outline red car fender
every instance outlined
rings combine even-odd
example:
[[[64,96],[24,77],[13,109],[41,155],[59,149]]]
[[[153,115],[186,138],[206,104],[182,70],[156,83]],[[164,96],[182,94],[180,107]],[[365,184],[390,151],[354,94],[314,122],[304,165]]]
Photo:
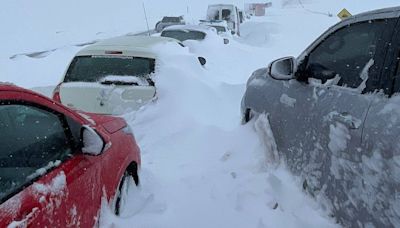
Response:
[[[102,170],[102,181],[105,191],[108,202],[111,203],[115,196],[116,190],[119,186],[121,179],[128,167],[132,162],[136,163],[139,170],[140,164],[140,159],[137,158],[140,157],[140,151],[133,140],[131,136],[126,134],[122,131],[119,131],[112,135],[113,138],[117,138],[120,140],[112,140],[118,142],[118,144],[111,145],[110,150],[117,150],[119,154],[118,156],[114,156],[115,159],[118,159],[118,162],[112,160],[105,156],[104,159],[109,159],[108,166],[117,171],[111,176],[109,170]],[[117,167],[117,164],[122,164],[121,166]],[[134,153],[129,152],[134,150]]]

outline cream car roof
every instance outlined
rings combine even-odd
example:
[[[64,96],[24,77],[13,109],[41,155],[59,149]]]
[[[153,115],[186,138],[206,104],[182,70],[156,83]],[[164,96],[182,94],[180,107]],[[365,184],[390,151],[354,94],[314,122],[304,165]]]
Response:
[[[179,41],[172,38],[161,37],[139,36],[121,36],[118,37],[107,39],[88,46],[83,49],[76,54],[76,56],[99,55],[114,55],[112,54],[106,54],[105,51],[122,51],[122,54],[118,54],[118,56],[132,56],[148,58],[157,58],[157,51],[153,48],[158,45],[163,44],[170,42],[178,43]]]

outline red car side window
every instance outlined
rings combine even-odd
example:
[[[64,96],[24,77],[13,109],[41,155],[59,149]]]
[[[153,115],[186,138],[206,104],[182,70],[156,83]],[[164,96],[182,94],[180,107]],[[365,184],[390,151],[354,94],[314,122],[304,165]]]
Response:
[[[32,106],[21,104],[0,104],[0,198],[0,202],[3,202],[38,177],[44,174],[49,170],[70,156],[72,152],[70,141],[66,134],[66,130],[60,116],[48,111]]]

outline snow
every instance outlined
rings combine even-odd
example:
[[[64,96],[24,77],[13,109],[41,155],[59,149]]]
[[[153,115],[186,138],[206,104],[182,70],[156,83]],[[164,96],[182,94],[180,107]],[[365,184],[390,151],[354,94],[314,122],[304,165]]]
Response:
[[[357,89],[361,94],[366,87],[366,83],[368,79],[368,75],[369,69],[373,66],[374,62],[373,58],[372,60],[371,58],[364,67],[362,71],[361,70],[360,78],[362,79],[362,83],[357,87]]]
[[[53,195],[60,194],[64,194],[64,190],[66,187],[66,177],[64,172],[62,171],[55,177],[54,177],[50,184],[46,184],[34,183],[33,186],[34,191],[39,194],[49,194],[49,193]]]
[[[286,94],[282,94],[280,98],[280,102],[285,105],[292,108],[294,107],[296,103],[296,99],[290,97]]]
[[[95,125],[96,125],[96,122],[88,115],[84,113],[78,111],[77,113],[83,118],[89,122],[90,124]]]
[[[341,123],[337,122],[336,121],[336,125],[330,125],[330,131],[329,135],[330,141],[328,145],[329,149],[332,151],[333,155],[334,155],[345,150],[347,146],[347,142],[351,139],[351,137],[349,133],[348,127]]]
[[[255,125],[255,130],[260,140],[264,146],[264,151],[268,152],[267,153],[265,159],[260,159],[260,162],[265,162],[270,166],[275,164],[279,164],[280,160],[280,158],[274,136],[269,123],[268,114],[261,114],[257,119],[254,125]]]
[[[39,208],[36,207],[32,209],[31,212],[27,213],[27,215],[22,220],[18,221],[14,221],[7,226],[7,228],[14,228],[27,227],[29,219],[31,219],[39,209]]]
[[[33,179],[39,176],[41,176],[43,175],[49,170],[60,165],[61,163],[61,161],[59,160],[55,160],[57,161],[52,161],[47,164],[46,166],[36,170],[35,172],[27,177],[27,179]]]
[[[280,161],[272,132],[269,127],[267,114],[246,125],[240,125],[239,107],[247,79],[254,70],[266,66],[270,61],[283,56],[297,56],[319,35],[338,20],[334,15],[345,7],[353,14],[372,9],[398,5],[398,0],[332,1],[310,0],[299,6],[297,0],[273,0],[273,7],[267,9],[267,17],[254,18],[241,26],[241,37],[234,37],[227,46],[214,38],[206,42],[186,42],[187,48],[176,49],[176,45],[160,50],[160,59],[154,79],[157,86],[157,100],[144,106],[139,110],[124,116],[133,130],[142,152],[141,186],[135,187],[131,182],[127,192],[126,207],[121,217],[116,217],[103,205],[101,212],[100,223],[101,227],[298,227],[337,227],[328,216],[329,212],[303,192],[298,179],[292,175]],[[6,81],[28,88],[33,88],[46,94],[60,81],[69,62],[82,44],[120,35],[145,31],[146,27],[141,2],[124,0],[110,2],[93,0],[81,1],[75,0],[65,1],[39,0],[32,2],[24,0],[3,0],[0,9],[0,19],[2,27],[2,50],[0,54],[0,81]],[[145,0],[150,28],[165,15],[183,15],[190,22],[196,22],[206,16],[207,5],[226,2],[217,0],[193,1],[174,0],[167,3],[159,0]],[[348,129],[342,124],[331,125],[329,149],[338,154],[344,149],[349,138]],[[60,192],[65,186],[65,174],[61,172],[49,185],[35,184],[36,192]],[[380,170],[379,155],[362,159],[369,167],[372,180],[376,180],[381,176],[372,174]],[[292,108],[297,99],[282,95],[281,102]],[[398,110],[399,102],[386,106],[382,113]],[[207,63],[203,68],[197,61],[198,55],[207,58]],[[80,221],[75,209],[71,207],[69,213]],[[399,215],[400,207],[395,205],[391,213]],[[235,0],[230,2],[242,7],[243,1]],[[337,170],[337,176],[341,177],[342,170]],[[314,92],[314,99],[321,95]],[[398,157],[395,165],[400,163]]]
[[[149,84],[144,77],[132,76],[124,76],[112,75],[108,75],[101,79],[100,82],[121,82],[131,84],[135,83],[140,86],[148,86]]]

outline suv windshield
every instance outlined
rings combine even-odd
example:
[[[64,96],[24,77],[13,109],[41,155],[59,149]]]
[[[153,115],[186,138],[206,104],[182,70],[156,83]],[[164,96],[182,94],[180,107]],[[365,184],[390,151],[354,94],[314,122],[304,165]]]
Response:
[[[163,31],[161,34],[162,37],[168,37],[176,39],[180,41],[191,40],[202,40],[205,38],[206,34],[202,32],[198,31],[182,30],[166,30],[168,31]]]
[[[68,69],[65,77],[64,82],[95,82],[107,76],[113,75],[114,76],[146,76],[154,72],[155,64],[155,60],[150,58],[132,57],[110,56],[76,56],[73,60]]]

